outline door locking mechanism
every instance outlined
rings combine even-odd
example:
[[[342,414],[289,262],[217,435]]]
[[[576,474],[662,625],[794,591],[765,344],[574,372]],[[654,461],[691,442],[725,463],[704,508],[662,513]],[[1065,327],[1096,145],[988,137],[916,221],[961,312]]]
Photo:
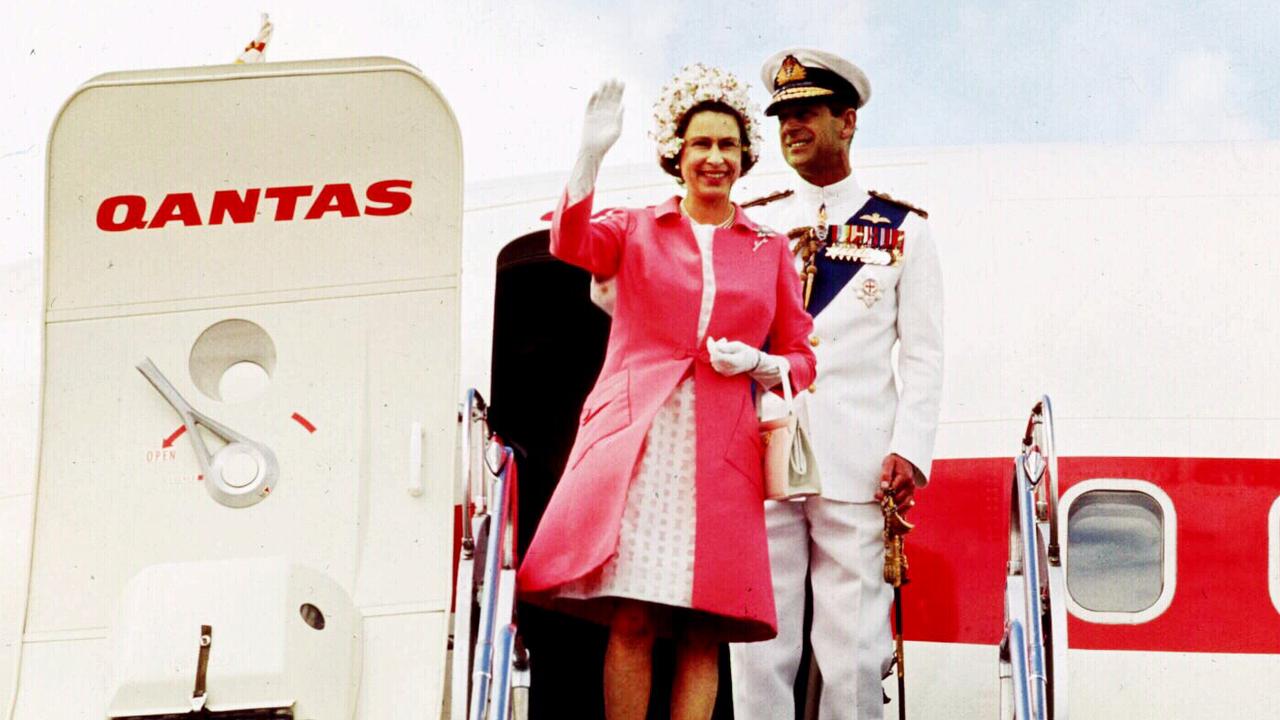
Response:
[[[255,504],[268,496],[279,477],[278,461],[270,448],[239,433],[196,410],[182,397],[148,357],[136,367],[175,410],[180,416],[193,445],[201,469],[206,490],[218,502],[229,507],[242,508]],[[197,426],[202,426],[226,443],[211,454]]]

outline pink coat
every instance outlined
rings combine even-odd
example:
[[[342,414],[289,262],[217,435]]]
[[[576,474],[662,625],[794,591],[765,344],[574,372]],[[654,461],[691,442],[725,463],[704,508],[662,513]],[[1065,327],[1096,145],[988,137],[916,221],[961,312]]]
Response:
[[[682,378],[693,372],[696,400],[696,515],[693,608],[725,617],[723,640],[765,640],[777,633],[762,502],[761,445],[749,374],[721,377],[709,364],[706,348],[696,336],[702,287],[701,257],[689,221],[680,213],[677,196],[653,208],[613,210],[592,219],[590,196],[568,208],[564,197],[552,221],[551,250],[557,257],[601,276],[617,276],[616,302],[604,366],[582,409],[579,429],[564,472],[519,570],[519,590],[534,601],[600,568],[615,552],[629,483],[655,415]],[[806,388],[815,376],[815,359],[808,343],[812,320],[802,307],[799,283],[785,238],[760,229],[738,208],[733,226],[715,231],[712,253],[717,292],[707,336],[737,340],[759,348],[768,340],[770,352],[790,360],[792,387]]]

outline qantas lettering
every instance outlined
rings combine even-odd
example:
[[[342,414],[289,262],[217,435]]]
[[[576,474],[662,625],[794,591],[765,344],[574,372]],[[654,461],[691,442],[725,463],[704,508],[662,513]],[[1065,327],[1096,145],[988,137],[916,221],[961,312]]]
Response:
[[[300,185],[234,190],[219,190],[214,193],[208,209],[207,223],[203,219],[194,194],[187,192],[166,194],[160,202],[151,218],[147,219],[147,199],[139,195],[118,195],[103,199],[97,211],[97,227],[109,232],[162,228],[171,223],[180,223],[184,226],[220,225],[227,221],[237,224],[255,222],[261,197],[275,201],[274,221],[291,221],[297,217],[299,201],[312,195],[315,188],[311,185]],[[330,213],[336,213],[342,217],[375,216],[395,216],[408,210],[412,203],[411,180],[391,179],[372,183],[365,191],[365,203],[362,210],[350,183],[334,183],[321,186],[302,219],[309,220],[319,219]]]

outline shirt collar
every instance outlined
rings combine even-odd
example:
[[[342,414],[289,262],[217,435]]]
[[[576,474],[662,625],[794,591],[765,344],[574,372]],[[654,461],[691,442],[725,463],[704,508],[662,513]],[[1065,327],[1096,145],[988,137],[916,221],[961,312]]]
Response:
[[[684,215],[680,206],[681,196],[675,195],[655,207],[655,216],[660,219],[672,216],[678,218]],[[758,232],[759,228],[735,202],[734,206],[735,212],[734,226],[741,226],[752,232]]]
[[[804,198],[812,200],[814,204],[826,203],[830,205],[842,205],[846,200],[859,198],[864,192],[858,183],[854,174],[850,173],[847,177],[835,183],[825,186],[815,186],[797,175],[795,179],[795,187],[798,195]]]

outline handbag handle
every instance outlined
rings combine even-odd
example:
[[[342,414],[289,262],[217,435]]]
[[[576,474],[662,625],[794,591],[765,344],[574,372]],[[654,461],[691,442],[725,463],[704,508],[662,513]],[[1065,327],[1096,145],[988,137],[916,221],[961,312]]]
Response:
[[[792,440],[789,456],[789,463],[792,471],[802,476],[808,473],[808,467],[804,444],[803,433],[801,429],[796,427],[796,435]],[[783,387],[783,393],[788,417],[795,417],[794,399],[789,376],[789,362],[783,357],[779,357],[782,367],[782,374],[781,383]]]
[[[778,356],[782,371],[781,382],[783,390],[783,397],[786,410],[786,416],[794,416],[795,412],[793,392],[791,386],[789,376],[790,369],[788,360],[784,357]],[[761,385],[761,394],[757,402],[757,418],[760,418],[763,412],[763,403],[759,401],[769,390],[765,389]]]
[[[788,415],[795,415],[793,393],[789,377],[789,362],[785,357],[779,356],[778,359],[781,365],[781,382],[783,389],[783,393],[784,401]]]

